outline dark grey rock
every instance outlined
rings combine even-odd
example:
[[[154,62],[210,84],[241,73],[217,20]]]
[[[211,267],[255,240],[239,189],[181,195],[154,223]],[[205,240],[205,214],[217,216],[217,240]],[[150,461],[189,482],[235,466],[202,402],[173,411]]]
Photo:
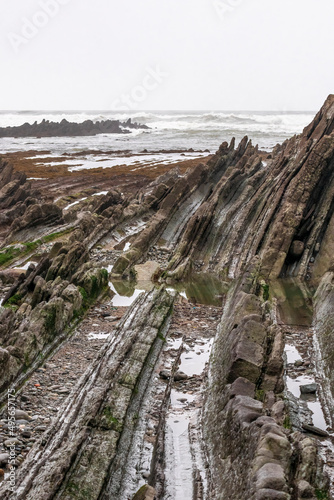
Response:
[[[301,394],[314,394],[317,392],[318,388],[318,384],[314,383],[310,383],[312,384],[308,384],[302,385],[300,386],[300,390]]]

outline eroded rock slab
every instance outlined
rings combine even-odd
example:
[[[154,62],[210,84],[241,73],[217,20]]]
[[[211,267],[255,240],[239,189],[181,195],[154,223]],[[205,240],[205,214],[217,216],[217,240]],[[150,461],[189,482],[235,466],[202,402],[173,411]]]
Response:
[[[161,288],[139,297],[117,328],[114,339],[107,343],[97,359],[82,377],[75,392],[63,405],[60,416],[31,451],[17,477],[17,489],[13,496],[5,484],[2,495],[3,498],[29,499],[39,499],[53,498],[58,495],[63,499],[72,498],[99,499],[105,490],[108,499],[108,476],[113,480],[122,470],[122,464],[126,457],[126,450],[129,445],[138,412],[163,342],[161,338],[165,332],[174,298]]]

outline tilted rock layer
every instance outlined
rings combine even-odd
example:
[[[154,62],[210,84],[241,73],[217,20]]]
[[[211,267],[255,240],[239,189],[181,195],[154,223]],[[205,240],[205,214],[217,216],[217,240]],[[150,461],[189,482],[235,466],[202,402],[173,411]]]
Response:
[[[206,388],[202,428],[207,469],[208,499],[262,500],[316,498],[317,491],[326,492],[327,486],[316,440],[290,429],[288,411],[282,393],[284,389],[283,372],[284,330],[278,325],[274,300],[269,295],[270,279],[289,276],[310,280],[318,290],[315,296],[315,328],[324,359],[323,368],[329,379],[329,395],[334,391],[332,349],[331,344],[333,319],[334,179],[334,96],[329,96],[321,110],[303,133],[276,147],[271,155],[261,152],[245,137],[239,145],[223,143],[214,157],[181,175],[178,170],[171,171],[134,195],[126,197],[116,190],[83,204],[83,208],[66,211],[47,203],[37,204],[38,193],[32,193],[29,182],[5,163],[0,164],[0,213],[6,227],[1,236],[9,243],[50,225],[70,231],[67,241],[58,241],[36,266],[30,265],[25,273],[3,272],[0,278],[12,285],[4,297],[5,309],[1,310],[0,384],[3,397],[9,385],[21,383],[43,356],[66,338],[70,328],[106,289],[109,273],[91,260],[101,241],[106,245],[115,240],[112,275],[128,279],[135,275],[135,266],[153,260],[156,281],[171,283],[194,273],[214,273],[217,279],[227,282],[229,289],[214,344]],[[31,450],[17,477],[16,499],[84,498],[89,499],[120,498],[124,467],[132,450],[138,411],[142,410],[161,351],[175,298],[162,287],[139,297],[80,381],[62,408],[58,418]],[[138,491],[137,498],[154,496],[153,483]],[[138,229],[116,243],[127,224]],[[9,490],[3,487],[3,498],[10,498]]]
[[[217,272],[224,278],[236,278],[242,274],[255,256],[260,257],[263,276],[273,279],[282,276],[294,276],[319,279],[331,266],[331,252],[334,246],[334,201],[334,96],[330,95],[313,121],[301,134],[276,147],[271,155],[261,154],[246,136],[236,149],[234,139],[230,145],[223,143],[214,157],[205,165],[201,165],[169,185],[161,185],[150,194],[152,206],[157,212],[145,232],[133,243],[132,248],[115,267],[115,272],[121,274],[138,260],[141,255],[158,242],[171,249],[172,257],[163,278],[180,279],[192,270],[211,271]]]

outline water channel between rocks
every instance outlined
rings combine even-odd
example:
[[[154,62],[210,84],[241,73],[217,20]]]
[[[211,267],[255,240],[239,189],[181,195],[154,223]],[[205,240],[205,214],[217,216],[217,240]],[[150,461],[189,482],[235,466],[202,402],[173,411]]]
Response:
[[[149,416],[146,432],[146,440],[154,439],[154,433],[163,411],[166,411],[164,422],[164,445],[165,479],[160,498],[166,500],[192,500],[194,492],[194,477],[199,475],[202,488],[206,489],[206,473],[201,450],[200,436],[200,414],[202,405],[203,389],[206,370],[218,323],[222,313],[222,305],[227,289],[225,284],[211,276],[200,277],[166,288],[171,293],[179,292],[180,297],[175,305],[171,323],[158,370],[161,375],[155,377],[152,387],[151,403],[147,409]],[[111,280],[108,284],[113,293],[112,304],[115,307],[131,305],[139,294],[149,290],[154,286],[151,281],[139,281],[135,283]],[[136,489],[145,483],[149,473],[153,450],[151,443],[146,443],[136,466],[141,472],[137,481],[129,479],[126,492],[130,497]],[[168,386],[168,380],[173,372],[174,376],[164,410],[157,405]]]
[[[304,422],[326,432],[332,427],[326,416],[321,395],[321,380],[315,370],[312,321],[313,317],[312,302],[312,295],[305,284],[287,278],[270,284],[272,297],[277,300],[278,320],[285,331],[286,339],[285,351],[286,363],[285,381],[286,385],[286,396],[298,413],[298,426],[292,417],[292,425],[300,428]],[[199,429],[199,419],[201,404],[202,380],[200,380],[195,391],[174,383],[171,390],[169,407],[166,418],[166,488],[163,500],[192,500],[194,472],[200,469],[202,483],[206,484],[205,471],[200,457],[196,456],[192,445],[191,429]],[[217,323],[217,317],[214,322],[202,321],[201,327],[210,332],[209,336],[201,334],[200,329],[196,334],[196,311],[222,306],[222,298],[229,287],[212,278],[208,281],[198,276],[197,279],[167,287],[171,292],[177,290],[181,296],[193,310],[194,317],[189,320],[185,330],[177,335],[171,330],[166,349],[175,352],[181,350],[178,370],[191,380],[195,377],[202,379],[209,360]],[[139,294],[152,288],[153,284],[149,281],[134,283],[112,281],[109,286],[115,294],[112,300],[113,306],[130,306]],[[320,442],[321,454],[327,465],[334,461],[334,450],[331,431],[327,438],[317,436]],[[315,394],[302,394],[300,387],[316,383],[318,388]],[[327,471],[334,485],[333,468],[326,466]],[[167,365],[167,369],[172,368],[173,359]],[[219,317],[223,314],[220,308]]]
[[[277,300],[278,320],[281,324],[285,333],[285,395],[289,405],[291,424],[293,429],[302,430],[304,425],[309,426],[308,430],[313,438],[317,437],[319,441],[320,453],[325,463],[325,468],[331,483],[331,493],[334,493],[334,452],[331,409],[327,408],[323,391],[324,387],[323,373],[319,373],[318,367],[321,362],[320,352],[316,349],[317,341],[313,326],[313,318],[312,295],[306,284],[291,279],[274,282],[272,294]]]
[[[181,294],[175,305],[168,334],[152,385],[151,395],[145,407],[146,416],[143,420],[141,431],[145,439],[141,451],[134,457],[136,472],[128,472],[133,479],[128,484],[126,490],[129,497],[142,485],[146,483],[151,467],[155,436],[161,416],[161,406],[169,378],[173,379],[170,386],[170,394],[166,401],[164,425],[164,482],[161,499],[166,500],[192,500],[194,493],[194,477],[200,482],[204,499],[207,483],[205,463],[202,447],[200,421],[206,373],[218,323],[222,315],[224,298],[229,286],[212,276],[196,276],[189,280],[167,288],[172,294],[176,290]],[[326,464],[325,468],[330,478],[333,491],[334,479],[334,453],[332,423],[328,421],[329,409],[324,407],[321,376],[315,369],[314,332],[312,328],[312,295],[305,285],[291,280],[282,280],[270,284],[271,296],[277,300],[278,321],[282,327],[286,337],[285,354],[285,378],[286,386],[285,395],[290,404],[292,428],[299,428],[303,422],[328,433],[328,437],[319,437],[321,455]],[[99,348],[112,334],[115,323],[140,294],[156,286],[150,281],[127,282],[111,280],[109,284],[112,293],[109,302],[94,309],[80,327],[88,341],[92,343],[92,360]],[[80,347],[79,336],[74,336],[72,340],[73,347],[64,347],[49,360],[44,369],[38,370],[28,383],[28,400],[31,404],[26,406],[27,411],[35,410],[38,417],[37,409],[42,400],[36,398],[37,393],[43,394],[44,383],[53,390],[45,395],[45,406],[39,418],[40,423],[47,426],[51,416],[57,410],[61,398],[69,393],[73,386],[72,382],[58,387],[48,379],[50,369],[62,370],[56,360],[64,358],[68,363],[72,350]],[[301,394],[300,386],[317,384],[316,393]],[[89,362],[83,359],[82,349],[78,349],[78,357],[85,365]],[[66,364],[64,374],[70,368]],[[112,272],[112,264],[107,271]]]

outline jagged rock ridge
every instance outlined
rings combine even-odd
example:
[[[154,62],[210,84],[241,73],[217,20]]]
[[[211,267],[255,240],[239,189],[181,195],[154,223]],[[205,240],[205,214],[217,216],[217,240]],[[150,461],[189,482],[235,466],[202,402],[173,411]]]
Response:
[[[41,123],[34,122],[33,124],[26,123],[19,126],[6,127],[0,128],[0,137],[54,137],[77,136],[94,136],[100,134],[107,134],[111,133],[116,134],[126,134],[131,133],[131,129],[149,129],[148,126],[139,124],[131,121],[131,117],[125,122],[121,122],[118,120],[107,120],[94,122],[91,120],[86,120],[82,123],[70,122],[64,118],[61,122],[51,122],[48,120],[43,119]]]

